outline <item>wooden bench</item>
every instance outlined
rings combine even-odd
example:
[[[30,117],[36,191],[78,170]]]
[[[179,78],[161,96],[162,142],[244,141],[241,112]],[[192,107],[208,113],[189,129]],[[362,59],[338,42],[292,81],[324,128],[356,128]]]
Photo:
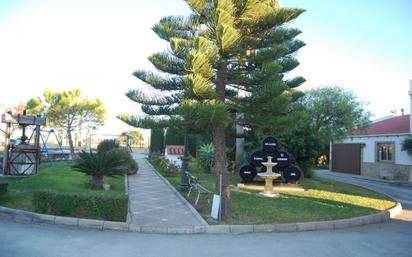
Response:
[[[196,198],[195,205],[196,207],[197,205],[201,194],[211,194],[211,192],[207,189],[201,185],[199,184],[198,179],[197,177],[192,175],[190,172],[186,171],[185,173],[188,179],[189,190],[187,196],[188,197],[189,197],[192,190],[193,189],[197,190],[198,193]]]

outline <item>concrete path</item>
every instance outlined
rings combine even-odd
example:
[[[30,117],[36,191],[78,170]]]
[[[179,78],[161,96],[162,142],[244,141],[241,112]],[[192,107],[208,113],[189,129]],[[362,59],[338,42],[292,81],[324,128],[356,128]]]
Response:
[[[173,191],[155,171],[146,159],[144,155],[134,155],[135,158],[139,165],[139,170],[137,174],[128,177],[129,191],[129,222],[139,226],[163,227],[170,228],[191,228],[197,226],[205,225],[204,221],[198,216],[193,211],[177,194],[177,192]]]

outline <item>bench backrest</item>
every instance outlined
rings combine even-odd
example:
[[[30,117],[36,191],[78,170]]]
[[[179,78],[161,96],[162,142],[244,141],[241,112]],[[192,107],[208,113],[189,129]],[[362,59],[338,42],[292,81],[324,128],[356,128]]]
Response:
[[[185,171],[186,174],[188,178],[188,181],[189,185],[196,183],[198,183],[198,178],[190,173],[191,172]]]

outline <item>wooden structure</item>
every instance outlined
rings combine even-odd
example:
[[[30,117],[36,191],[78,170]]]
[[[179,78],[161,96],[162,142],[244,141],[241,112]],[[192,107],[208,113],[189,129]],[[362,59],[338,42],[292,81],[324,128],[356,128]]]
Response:
[[[3,158],[3,167],[4,175],[22,176],[35,175],[37,174],[40,158],[40,149],[39,145],[40,141],[40,127],[45,125],[47,119],[40,117],[24,115],[13,115],[10,113],[2,114],[2,122],[6,124],[6,129],[5,144]],[[13,124],[18,124],[22,129],[22,135],[20,139],[12,143],[11,136],[12,132],[11,129]],[[25,133],[27,126],[35,126],[35,136],[33,144],[29,144],[28,139]]]

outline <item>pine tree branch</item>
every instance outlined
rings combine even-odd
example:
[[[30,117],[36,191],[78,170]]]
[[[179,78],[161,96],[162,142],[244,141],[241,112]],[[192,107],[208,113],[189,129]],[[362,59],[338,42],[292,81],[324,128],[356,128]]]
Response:
[[[133,101],[134,101],[140,104],[149,105],[171,105],[179,102],[181,98],[181,94],[174,94],[170,96],[160,95],[152,95],[145,93],[141,90],[129,90],[126,94],[127,97]]]
[[[176,90],[183,90],[184,83],[182,78],[177,76],[173,76],[168,78],[165,78],[152,72],[142,71],[143,70],[138,70],[133,73],[134,76],[146,83],[152,86],[153,88],[158,89],[163,91],[165,90],[169,91]]]

